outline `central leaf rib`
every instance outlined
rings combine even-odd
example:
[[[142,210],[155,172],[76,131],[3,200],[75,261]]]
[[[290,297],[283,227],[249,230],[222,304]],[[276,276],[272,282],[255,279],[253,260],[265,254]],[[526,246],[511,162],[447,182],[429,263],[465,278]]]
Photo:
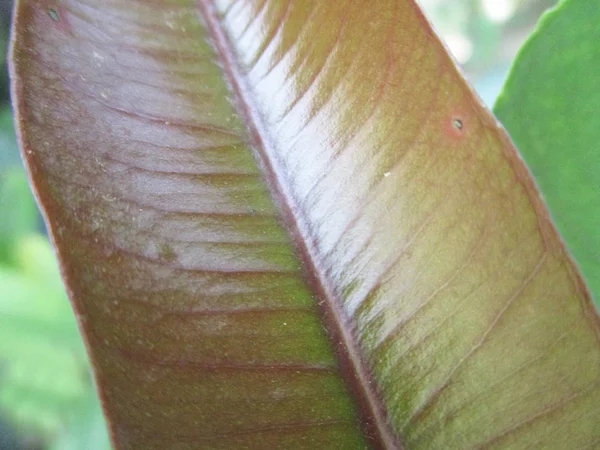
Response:
[[[206,24],[218,55],[223,66],[241,114],[244,118],[253,142],[256,155],[275,200],[281,211],[283,219],[296,245],[297,252],[303,263],[303,270],[308,281],[314,290],[329,335],[339,357],[341,369],[358,400],[366,434],[376,448],[395,449],[402,449],[398,436],[394,435],[387,418],[385,409],[379,397],[377,386],[363,357],[349,320],[342,308],[336,288],[327,277],[323,265],[320,261],[310,229],[310,225],[302,215],[302,209],[286,187],[290,181],[286,179],[277,156],[278,150],[269,139],[269,132],[261,121],[261,116],[252,98],[252,93],[247,87],[232,45],[224,31],[216,10],[211,0],[198,0],[203,20]]]

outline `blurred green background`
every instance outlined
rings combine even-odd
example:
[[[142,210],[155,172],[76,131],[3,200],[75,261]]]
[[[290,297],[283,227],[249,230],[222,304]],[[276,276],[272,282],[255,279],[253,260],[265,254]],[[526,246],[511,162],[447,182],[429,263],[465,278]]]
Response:
[[[30,193],[16,143],[9,97],[6,61],[12,1],[0,0],[0,61],[2,68],[0,79],[0,449],[109,449],[108,440],[83,345],[79,337],[75,320],[63,288],[54,256],[33,198]],[[555,4],[557,0],[421,0],[421,4],[485,102],[491,107],[498,95],[517,51],[533,29],[542,12]]]

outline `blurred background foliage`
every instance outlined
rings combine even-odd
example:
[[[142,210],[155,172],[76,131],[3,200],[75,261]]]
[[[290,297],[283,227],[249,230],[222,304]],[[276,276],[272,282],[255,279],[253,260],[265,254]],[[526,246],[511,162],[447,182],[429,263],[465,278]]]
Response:
[[[557,4],[559,0],[417,0],[423,8],[436,29],[459,64],[486,104],[491,108],[501,91],[513,61],[519,49],[531,33],[543,12]]]
[[[6,61],[12,0],[0,0],[0,186],[0,449],[77,449],[102,450],[110,447],[84,348],[78,333],[75,319],[62,285],[53,252],[47,238],[21,163],[15,136],[9,98]],[[420,0],[421,5],[486,103],[491,107],[498,95],[517,51],[530,33],[544,10],[556,4],[557,0]]]

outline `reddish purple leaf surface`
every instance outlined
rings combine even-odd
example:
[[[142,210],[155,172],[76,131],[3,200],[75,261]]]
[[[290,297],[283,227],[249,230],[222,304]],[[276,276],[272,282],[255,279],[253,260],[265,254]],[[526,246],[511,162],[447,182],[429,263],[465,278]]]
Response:
[[[600,359],[598,319],[586,289],[554,229],[529,174],[502,129],[471,92],[412,0],[374,2],[131,0],[34,0],[18,2],[13,40],[13,84],[23,153],[60,257],[64,277],[93,360],[101,396],[117,448],[415,448],[583,448],[599,441]]]

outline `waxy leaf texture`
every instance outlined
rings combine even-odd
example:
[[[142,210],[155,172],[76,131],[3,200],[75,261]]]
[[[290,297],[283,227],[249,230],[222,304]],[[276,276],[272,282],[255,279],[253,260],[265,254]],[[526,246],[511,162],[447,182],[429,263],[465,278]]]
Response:
[[[12,54],[13,89],[23,154],[60,258],[63,275],[95,367],[95,375],[117,449],[349,449],[586,448],[600,443],[600,359],[598,319],[588,293],[551,222],[531,177],[503,130],[470,90],[413,0],[352,1],[230,0],[34,0],[17,2]]]

